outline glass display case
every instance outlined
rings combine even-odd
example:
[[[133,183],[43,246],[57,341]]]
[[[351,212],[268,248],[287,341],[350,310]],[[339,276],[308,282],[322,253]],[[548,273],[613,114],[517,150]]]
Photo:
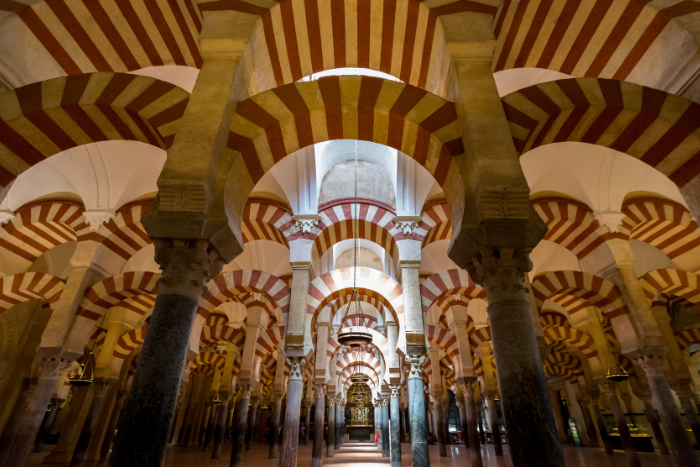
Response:
[[[654,452],[654,446],[652,440],[652,428],[644,413],[631,413],[625,415],[627,425],[636,447],[637,451],[642,452]],[[612,414],[603,414],[603,418],[608,435],[610,438],[613,448],[621,450],[623,449],[617,425]]]

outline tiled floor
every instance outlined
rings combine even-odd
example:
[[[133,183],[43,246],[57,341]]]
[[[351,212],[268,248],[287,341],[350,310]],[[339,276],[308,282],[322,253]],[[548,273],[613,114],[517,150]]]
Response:
[[[390,459],[381,457],[381,452],[371,443],[347,443],[331,458],[324,458],[324,465],[339,467],[379,467],[383,465],[390,466]],[[221,459],[214,461],[210,459],[211,451],[202,452],[198,449],[169,447],[164,467],[228,467],[230,462],[230,453],[231,445],[225,445]],[[607,456],[602,449],[564,447],[566,467],[627,467],[624,452],[616,451],[614,456]],[[461,445],[447,446],[448,457],[439,458],[437,445],[430,445],[430,459],[431,467],[470,467],[469,452]],[[268,446],[254,445],[251,451],[243,451],[242,467],[277,467],[278,460],[268,460]],[[491,445],[482,446],[482,453],[485,467],[511,467],[508,449],[505,449],[505,458],[497,458]],[[671,456],[663,456],[657,453],[640,453],[639,456],[643,467],[674,467],[675,464]],[[300,446],[297,467],[307,467],[311,465],[312,445]],[[46,446],[44,452],[31,455],[27,466],[40,466],[43,459],[53,446]],[[410,444],[402,444],[403,467],[412,467]],[[95,467],[102,464],[85,462],[83,467]]]

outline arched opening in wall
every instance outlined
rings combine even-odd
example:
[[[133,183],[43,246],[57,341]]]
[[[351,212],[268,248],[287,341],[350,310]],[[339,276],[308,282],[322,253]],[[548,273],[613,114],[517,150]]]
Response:
[[[347,429],[350,441],[365,442],[374,440],[374,408],[372,404],[372,392],[369,386],[365,383],[353,383],[348,390],[346,398],[347,402],[345,410],[345,417]]]
[[[366,68],[346,67],[348,68],[338,68],[326,70],[311,74],[304,77],[297,81],[310,81],[329,76],[363,76],[374,77],[393,81],[404,82],[398,78],[383,72]]]
[[[390,276],[394,276],[397,265],[394,256],[383,246],[373,241],[362,238],[357,239],[357,254],[355,254],[355,241],[351,238],[334,243],[331,248],[324,252],[320,259],[320,273],[322,274],[336,269],[340,269],[354,266],[357,259],[357,267],[362,267],[371,268],[382,272]]]
[[[527,68],[517,68],[502,70],[494,73],[494,77],[499,94],[502,97],[521,89],[545,82],[571,78],[573,76],[563,73],[547,69],[525,67]]]
[[[376,200],[389,206],[394,209],[396,208],[396,200],[394,184],[389,174],[376,163],[364,160],[340,162],[331,168],[325,175],[321,184],[319,196],[319,209],[337,199],[344,199],[349,200],[355,197],[355,183],[357,183],[357,198]]]

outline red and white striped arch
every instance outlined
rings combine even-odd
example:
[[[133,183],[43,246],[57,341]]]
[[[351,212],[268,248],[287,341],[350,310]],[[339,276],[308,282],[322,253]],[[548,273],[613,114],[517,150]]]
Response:
[[[386,362],[386,356],[390,350],[388,346],[388,342],[387,338],[375,330],[367,328],[366,331],[372,335],[372,341],[371,346],[379,351],[382,357]],[[342,347],[337,340],[337,333],[332,333],[327,340],[328,346],[327,354],[330,359]],[[344,332],[351,331],[351,328],[341,328],[339,332]]]
[[[535,85],[507,95],[502,100],[516,147],[522,154],[545,144],[570,141],[600,145],[628,154],[655,168],[681,188],[700,173],[700,165],[697,161],[700,150],[700,126],[694,123],[700,121],[700,105],[684,98],[661,91],[626,82],[595,78],[579,78],[553,81]]]
[[[359,362],[367,365],[375,370],[378,375],[381,371],[381,361],[370,352],[365,350],[361,352],[357,350],[352,350],[337,356],[339,357],[336,360],[336,375],[339,375],[347,367]]]
[[[566,309],[570,315],[576,313],[586,306],[595,306],[612,319],[627,312],[619,291],[615,285],[606,280],[588,273],[577,271],[556,271],[538,275],[532,282],[532,287],[537,306],[541,310],[545,300],[562,296],[558,303]]]
[[[691,327],[675,333],[675,338],[678,345],[681,351],[683,351],[693,344],[700,342],[700,324],[696,324]]]
[[[350,378],[353,374],[358,373],[366,375],[370,378],[367,383],[371,388],[379,387],[380,383],[380,375],[372,368],[362,363],[358,368],[351,366],[347,367],[340,373],[338,381],[343,387],[346,392],[353,383]]]
[[[148,199],[126,204],[118,210],[115,217],[103,225],[98,232],[83,231],[78,237],[78,241],[92,240],[101,244],[92,257],[96,264],[104,263],[111,264],[121,264],[126,262],[136,253],[153,242],[152,241],[141,224],[141,219],[153,199]]]
[[[474,329],[469,335],[469,339],[470,349],[473,355],[483,342],[491,341],[492,339],[490,328],[490,325],[479,329]]]
[[[244,243],[259,240],[269,240],[289,247],[287,237],[294,229],[294,223],[292,217],[292,211],[288,206],[276,201],[258,197],[256,198],[249,198],[245,206],[242,218],[243,218],[242,232]]]
[[[595,349],[595,343],[592,337],[585,333],[577,329],[567,326],[548,326],[544,331],[544,336],[547,341],[552,342],[563,342],[576,348],[581,351],[584,356],[589,359],[597,357],[597,352]]]
[[[450,239],[452,231],[450,210],[446,199],[442,198],[426,203],[421,214],[422,224],[428,227],[428,231],[422,239],[422,249],[436,241]]]
[[[220,341],[224,341],[229,342],[236,346],[242,355],[246,334],[242,328],[235,328],[225,325],[220,324],[215,326],[203,326],[200,337],[200,348],[208,347]]]
[[[484,298],[484,290],[475,284],[469,277],[467,272],[461,269],[451,269],[434,274],[428,278],[420,285],[421,295],[421,299],[423,314],[426,314],[433,303],[442,308],[442,302],[436,303],[439,299],[445,299],[450,295],[461,295],[470,300],[476,298]]]
[[[13,275],[8,277],[0,278],[0,313],[3,313],[13,306],[26,301],[34,299],[42,299],[47,301],[52,307],[60,297],[64,287],[64,283],[57,277],[48,274],[35,272],[28,272]]]
[[[131,353],[131,352],[143,344],[148,327],[148,325],[144,325],[144,326],[131,330],[121,336],[118,341],[113,354],[114,357],[120,359],[126,359]]]
[[[644,275],[640,279],[645,295],[650,302],[654,300],[655,294],[660,293],[678,296],[694,304],[700,303],[700,275],[685,271],[674,269],[659,269],[648,272]]]
[[[700,254],[700,229],[688,210],[680,204],[664,199],[647,197],[630,200],[623,205],[622,211],[626,216],[621,223],[630,233],[630,238],[648,243],[663,251],[677,264],[683,268],[687,265],[690,270],[698,266]]]
[[[540,321],[544,330],[553,326],[565,327],[567,326],[571,327],[567,317],[560,313],[550,311],[540,312]]]
[[[281,326],[285,326],[288,312],[291,290],[284,281],[277,277],[264,271],[252,270],[238,270],[226,272],[212,279],[207,285],[208,290],[201,297],[198,313],[206,318],[218,306],[232,299],[238,294],[255,292],[264,294],[272,303],[275,309],[280,308],[281,316],[276,317]]]
[[[427,334],[425,335],[429,343],[438,345],[454,362],[459,354],[458,341],[451,331],[446,330],[438,326],[432,325],[426,325]]]
[[[76,314],[83,319],[95,321],[101,317],[110,308],[117,306],[124,306],[140,314],[145,314],[148,309],[152,308],[153,304],[151,300],[157,293],[158,288],[157,283],[161,275],[153,272],[145,271],[131,271],[118,276],[112,276],[96,284],[87,290]]]
[[[190,365],[189,369],[194,372],[198,367],[208,366],[219,370],[223,369],[225,364],[226,359],[223,355],[213,352],[200,352],[193,360]]]

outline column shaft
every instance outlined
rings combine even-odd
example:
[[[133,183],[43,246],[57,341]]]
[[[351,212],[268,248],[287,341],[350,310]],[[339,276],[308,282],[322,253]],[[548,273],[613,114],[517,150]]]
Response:
[[[126,396],[126,392],[120,391],[117,396],[117,399],[110,418],[100,452],[100,459],[107,459],[110,453],[116,429]]]
[[[469,448],[470,444],[469,433],[469,429],[466,411],[466,407],[464,401],[458,405],[460,413],[460,419],[462,427],[463,439],[464,439],[465,447]]]
[[[400,442],[402,443],[406,442],[406,437],[405,420],[404,416],[405,412],[405,409],[401,408],[399,408],[399,413],[398,418],[399,416]]]
[[[101,410],[104,404],[107,392],[111,385],[103,382],[93,382],[94,394],[88,414],[85,420],[76,446],[70,463],[70,467],[76,467],[81,465],[84,459]]]
[[[696,443],[700,444],[700,421],[694,407],[690,397],[683,395],[683,397],[679,397],[680,402],[686,417],[691,427],[691,429],[695,437]]]
[[[207,422],[207,426],[205,434],[204,443],[203,441],[202,451],[206,451],[208,448],[212,440],[217,418],[218,411],[221,410],[222,404],[212,404],[212,405]]]
[[[593,399],[591,404],[600,435],[601,437],[606,454],[613,455],[614,453],[610,439],[603,419],[601,410],[596,398]]]
[[[422,358],[411,357],[406,359],[410,365],[410,369],[408,381],[409,409],[411,415],[410,419],[411,445],[413,456],[413,467],[430,467],[427,437],[427,424],[424,395],[423,391],[422,368]]]
[[[437,403],[432,406],[433,420],[435,433],[437,437],[439,449],[439,457],[447,457],[446,451],[445,438],[443,428],[444,428],[443,417],[443,412],[439,403]]]
[[[489,395],[486,399],[489,411],[489,421],[491,428],[496,456],[503,456],[503,451],[501,442],[500,431],[497,412],[497,406],[494,395]]]
[[[29,380],[25,379],[21,384],[20,393],[17,399],[14,403],[14,407],[0,437],[0,466],[4,463],[6,457],[12,445],[16,435],[23,423],[28,405],[34,386],[30,384]],[[45,410],[43,415],[46,415]],[[43,423],[45,417],[42,420]]]
[[[327,445],[327,449],[326,456],[330,458],[334,457],[335,435],[335,415],[336,417],[335,403],[334,399],[329,397],[328,420],[328,427],[326,443]]]
[[[268,459],[273,459],[277,458],[278,444],[278,439],[279,425],[281,413],[282,396],[281,394],[277,394],[273,396],[274,409],[273,410],[271,428],[269,438],[270,436],[269,442],[270,446]]]
[[[312,453],[312,467],[321,467],[322,463],[323,449],[324,425],[325,399],[322,391],[319,395],[318,391],[315,406],[315,417],[314,433]]]
[[[443,431],[446,445],[450,445],[451,443],[449,432],[449,418],[448,405],[443,405],[442,408],[442,412],[443,418],[442,416],[443,424]]]
[[[392,389],[392,395],[390,399],[390,416],[391,424],[390,422],[391,432],[390,436],[391,448],[391,467],[401,467],[402,463],[401,452],[401,409],[400,411],[398,392],[399,388],[397,387]]]
[[[463,383],[463,392],[465,400],[465,406],[468,428],[469,444],[471,456],[471,463],[472,467],[482,467],[483,464],[481,452],[481,448],[479,436],[477,428],[477,409],[474,398],[474,388],[478,383],[478,379],[474,377],[470,378],[465,378],[466,382]]]
[[[302,364],[300,360],[288,365],[290,368],[290,380],[288,386],[286,409],[285,413],[283,434],[282,461],[281,467],[296,467],[297,461],[301,402],[303,394],[303,381],[301,376],[302,372],[301,368]]]
[[[241,384],[240,387],[239,400],[236,409],[236,419],[234,422],[234,427],[230,467],[240,467],[245,440],[246,428],[249,410],[250,394],[250,386],[246,384]]]
[[[41,452],[45,443],[46,439],[50,436],[51,431],[52,431],[56,416],[59,409],[64,400],[60,399],[52,399],[51,404],[51,411],[47,413],[46,417],[38,435],[34,450],[35,453]]]
[[[391,449],[391,444],[389,422],[389,407],[388,401],[384,401],[381,407],[382,417],[382,435],[383,439],[382,446],[382,457],[390,457]]]
[[[340,449],[341,441],[340,443],[340,438],[342,435],[342,431],[341,427],[342,419],[341,408],[338,402],[336,402],[335,417],[335,427],[334,448],[335,450]]]
[[[611,410],[615,419],[618,430],[628,463],[629,467],[640,467],[641,465],[634,443],[628,428],[624,413],[616,393],[616,383],[610,382],[606,382],[601,384],[605,392],[611,407]]]
[[[303,439],[303,443],[304,445],[308,445],[308,443],[310,435],[310,425],[311,411],[311,407],[309,406],[306,411],[305,422],[305,431]]]
[[[584,418],[584,422],[588,439],[589,439],[589,447],[599,447],[598,437],[595,428],[591,415],[589,403],[582,401],[578,401]]]
[[[223,402],[216,414],[215,424],[213,438],[214,443],[213,446],[211,459],[219,459],[225,435],[231,397],[227,395],[222,395]]]
[[[651,403],[651,400],[645,402],[645,414],[650,424],[651,424],[653,433],[659,447],[659,450],[662,455],[670,455],[668,448],[666,443],[664,434],[660,426],[654,409]]]

